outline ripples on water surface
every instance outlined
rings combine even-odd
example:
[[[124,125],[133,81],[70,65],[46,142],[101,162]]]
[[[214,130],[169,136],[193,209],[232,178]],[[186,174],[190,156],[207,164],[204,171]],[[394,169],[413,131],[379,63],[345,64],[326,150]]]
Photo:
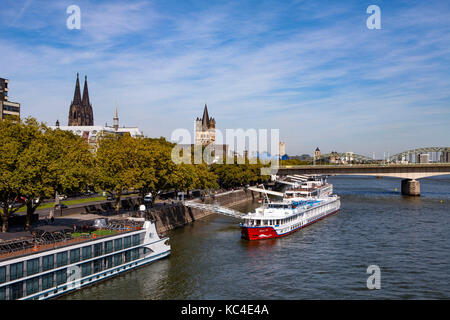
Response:
[[[63,299],[395,299],[450,299],[450,176],[421,179],[421,197],[413,198],[400,195],[400,179],[363,177],[330,177],[336,193],[341,196],[341,212],[284,238],[252,242],[240,239],[239,221],[227,217],[214,215],[197,221],[190,225],[170,232],[172,253],[170,257],[134,271],[64,297]],[[366,282],[369,275],[365,271],[369,265],[378,265],[381,270],[381,290],[367,290]],[[237,207],[241,211],[251,211],[258,204],[247,203]]]

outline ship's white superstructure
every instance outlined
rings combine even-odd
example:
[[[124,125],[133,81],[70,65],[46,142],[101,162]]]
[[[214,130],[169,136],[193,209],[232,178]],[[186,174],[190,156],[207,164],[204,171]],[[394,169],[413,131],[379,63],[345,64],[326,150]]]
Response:
[[[78,235],[66,233],[57,241],[50,242],[42,240],[37,245],[36,239],[22,241],[25,249],[19,250],[5,250],[9,247],[4,243],[0,243],[2,250],[0,254],[0,300],[49,299],[83,287],[141,266],[170,255],[170,246],[167,238],[159,238],[154,222],[137,219],[133,221],[127,219],[117,224],[111,228]]]
[[[303,181],[293,184],[286,190],[278,200],[271,200],[267,197],[262,206],[258,208],[253,212],[243,216],[244,221],[241,224],[241,236],[245,239],[252,240],[267,239],[281,237],[289,234],[337,212],[340,208],[340,198],[336,195],[332,195],[333,190],[332,185],[328,183],[323,179],[315,179],[308,181]],[[276,192],[271,191],[271,194],[276,194]]]

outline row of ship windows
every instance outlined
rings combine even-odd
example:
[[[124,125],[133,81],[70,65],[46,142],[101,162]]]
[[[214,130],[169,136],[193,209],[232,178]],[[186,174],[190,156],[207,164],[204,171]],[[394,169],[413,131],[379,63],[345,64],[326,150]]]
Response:
[[[92,245],[88,245],[81,248],[81,256],[80,253],[80,248],[62,252],[56,254],[56,262],[55,259],[55,254],[44,256],[40,258],[29,259],[29,260],[12,264],[8,266],[0,267],[0,284],[8,281],[12,281],[27,276],[50,270],[56,267],[61,267],[68,264],[76,263],[80,261],[89,259],[133,246],[139,245],[143,241],[139,234]]]
[[[245,221],[245,223],[251,226],[265,226],[276,225],[285,224],[297,219],[298,216],[293,216],[295,217],[291,217],[283,219],[264,220],[254,219],[249,219]]]
[[[327,213],[327,210],[331,208],[331,204],[328,204],[324,206],[313,210],[311,213],[316,213],[318,209],[319,210],[323,213],[322,214],[318,216],[313,217],[306,220],[306,224],[307,224],[323,216]],[[296,224],[291,226],[292,227],[282,230],[282,232],[284,232],[291,231],[298,228],[299,227],[304,223],[300,222]]]
[[[15,300],[50,289],[56,286],[61,286],[80,277],[85,277],[129,262],[143,257],[152,249],[144,248],[136,248],[127,251],[89,262],[84,263],[79,265],[80,269],[80,274],[76,275],[75,268],[66,268],[40,276],[37,276],[33,278],[2,287],[0,287],[0,300]]]
[[[301,217],[301,215],[296,215],[298,216],[295,216],[283,219],[264,220],[252,219],[247,219],[244,223],[250,226],[267,226],[285,224],[295,220],[299,217]],[[312,215],[316,214],[319,209],[320,212],[324,212],[326,211],[332,207],[332,204],[327,204],[327,205],[316,208],[306,214],[308,215]]]

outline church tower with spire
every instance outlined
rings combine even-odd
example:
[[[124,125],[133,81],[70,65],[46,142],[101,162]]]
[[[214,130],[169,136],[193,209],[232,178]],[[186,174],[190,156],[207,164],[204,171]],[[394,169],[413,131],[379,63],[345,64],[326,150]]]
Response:
[[[89,95],[87,83],[87,78],[85,75],[85,80],[83,92],[83,98],[81,98],[81,93],[79,79],[79,75],[77,72],[77,77],[74,95],[69,111],[68,126],[94,126],[93,111],[92,106],[89,99]]]
[[[215,127],[216,123],[214,118],[210,117],[208,113],[207,104],[205,103],[204,110],[202,118],[196,118],[196,139],[195,144],[204,146],[215,143]]]

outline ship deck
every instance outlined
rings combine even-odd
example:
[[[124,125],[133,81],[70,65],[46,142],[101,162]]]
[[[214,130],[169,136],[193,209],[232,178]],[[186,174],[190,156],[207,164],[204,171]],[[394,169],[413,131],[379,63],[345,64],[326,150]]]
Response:
[[[92,224],[97,219],[87,220],[83,220],[71,219],[70,224],[60,220],[58,224],[50,225],[42,225],[32,228],[29,232],[19,231],[14,232],[0,233],[0,263],[12,259],[39,253],[69,246],[76,244],[92,241],[110,237],[123,233],[131,232],[143,229],[140,225],[124,218],[114,218],[114,224],[106,228],[87,229],[82,227]],[[78,229],[74,232],[73,227],[74,223]]]

